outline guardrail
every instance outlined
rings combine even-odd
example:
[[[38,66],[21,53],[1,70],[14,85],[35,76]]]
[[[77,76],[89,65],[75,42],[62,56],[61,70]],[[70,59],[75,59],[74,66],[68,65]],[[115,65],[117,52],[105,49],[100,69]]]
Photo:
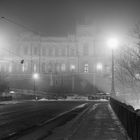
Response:
[[[140,140],[140,114],[138,114],[137,110],[133,110],[135,109],[131,106],[129,105],[127,105],[116,99],[112,98],[110,98],[110,104],[116,114],[124,127],[127,132],[128,136],[133,140]]]

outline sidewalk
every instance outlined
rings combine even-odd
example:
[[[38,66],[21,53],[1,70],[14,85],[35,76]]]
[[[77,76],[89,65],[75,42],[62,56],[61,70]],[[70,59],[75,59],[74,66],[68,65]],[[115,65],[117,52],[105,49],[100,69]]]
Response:
[[[52,132],[52,135],[51,135],[44,140],[48,140],[88,140],[128,140],[128,138],[123,128],[118,120],[115,115],[110,106],[107,102],[101,102],[103,103],[98,103],[94,105],[93,106],[86,115],[85,115],[77,126],[77,128],[72,132],[70,131],[72,123],[73,122],[69,122],[64,126],[59,127]]]
[[[12,101],[0,101],[0,105],[4,105],[13,104],[22,103],[30,101],[33,101],[31,100],[18,100],[20,101],[14,100],[10,100]]]

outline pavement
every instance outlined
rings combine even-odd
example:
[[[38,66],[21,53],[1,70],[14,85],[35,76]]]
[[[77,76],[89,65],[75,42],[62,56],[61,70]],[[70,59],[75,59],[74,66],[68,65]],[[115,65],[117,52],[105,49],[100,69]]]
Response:
[[[129,140],[129,138],[126,133],[126,132],[118,119],[112,109],[109,103],[107,102],[101,102],[93,105],[87,113],[82,118],[76,125],[75,120],[70,121],[66,124],[63,126],[58,127],[54,130],[52,131],[50,136],[43,140]]]
[[[16,101],[18,100],[13,100],[11,101],[0,101],[0,105],[4,105],[13,104],[22,103],[31,101],[33,100],[22,100]]]

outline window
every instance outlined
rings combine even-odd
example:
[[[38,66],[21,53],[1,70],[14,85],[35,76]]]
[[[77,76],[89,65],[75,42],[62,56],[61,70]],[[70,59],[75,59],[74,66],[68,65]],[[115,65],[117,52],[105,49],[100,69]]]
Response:
[[[66,70],[66,66],[67,65],[63,64],[61,66],[61,71],[65,72],[64,71]]]
[[[35,63],[33,66],[34,72],[37,72],[37,68]]]
[[[89,54],[89,47],[87,43],[85,43],[83,47],[83,54],[84,56],[88,56]]]
[[[46,64],[44,63],[42,63],[42,72],[45,73],[46,71]]]
[[[34,50],[34,55],[38,55],[38,47],[35,47]]]
[[[24,47],[24,55],[28,55],[28,47]]]
[[[22,65],[22,72],[28,71],[28,63],[27,62],[23,64]]]
[[[9,67],[9,71],[11,74],[12,70],[12,65],[10,63]]]
[[[55,72],[60,72],[60,65],[61,64],[57,63],[55,65]]]
[[[74,48],[70,48],[70,56],[75,56],[75,49]]]
[[[22,72],[26,71],[25,70],[25,67],[23,63],[22,65]]]
[[[48,50],[48,54],[49,56],[53,56],[53,48],[51,46]]]
[[[65,48],[61,48],[61,54],[62,56],[66,56],[66,52]]]
[[[46,56],[46,48],[42,48],[42,55],[45,56]]]
[[[53,66],[51,62],[48,64],[48,72],[52,73],[53,71],[52,72]]]
[[[76,68],[74,64],[72,64],[70,65],[70,69],[73,73],[74,72]]]
[[[59,50],[60,52],[59,48],[56,47],[55,50],[55,56],[59,56]]]
[[[86,65],[85,63],[84,68],[84,72],[87,73],[88,73],[89,68],[87,63]]]

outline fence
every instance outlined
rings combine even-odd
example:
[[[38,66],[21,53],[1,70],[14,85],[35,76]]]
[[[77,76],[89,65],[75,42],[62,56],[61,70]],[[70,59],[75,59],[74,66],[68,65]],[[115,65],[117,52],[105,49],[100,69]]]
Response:
[[[138,114],[138,110],[133,110],[135,109],[131,106],[121,102],[119,100],[112,98],[110,98],[110,103],[113,109],[121,122],[127,132],[128,136],[133,140],[140,140],[140,114]]]

